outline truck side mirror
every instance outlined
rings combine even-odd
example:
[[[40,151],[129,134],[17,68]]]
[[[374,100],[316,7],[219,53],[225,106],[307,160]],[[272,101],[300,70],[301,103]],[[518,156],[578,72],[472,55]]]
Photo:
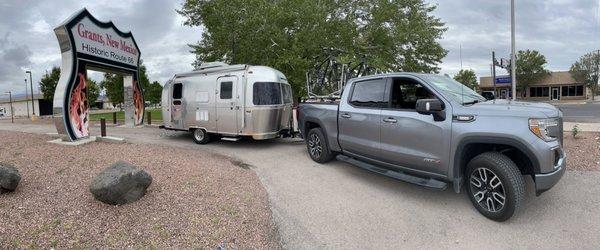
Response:
[[[445,120],[446,116],[444,110],[444,104],[438,99],[419,99],[416,103],[416,109],[417,113],[427,115],[433,115],[434,119],[434,121],[441,121]]]

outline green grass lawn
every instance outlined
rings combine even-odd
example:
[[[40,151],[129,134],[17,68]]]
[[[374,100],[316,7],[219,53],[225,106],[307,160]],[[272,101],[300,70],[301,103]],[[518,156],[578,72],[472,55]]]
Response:
[[[146,113],[144,117],[144,123],[147,123],[147,113],[149,112],[151,113],[152,123],[162,121],[162,116],[161,109],[146,109],[145,111]],[[106,113],[94,113],[89,116],[91,121],[100,121],[101,118],[105,118],[107,122],[107,123],[111,123],[113,118],[113,112],[110,112]],[[124,121],[124,111],[116,111],[117,115],[117,120],[120,121]]]

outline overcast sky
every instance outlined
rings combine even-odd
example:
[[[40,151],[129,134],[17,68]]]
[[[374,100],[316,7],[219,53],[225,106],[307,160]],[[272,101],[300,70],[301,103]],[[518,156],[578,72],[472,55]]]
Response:
[[[24,92],[25,70],[32,69],[34,83],[38,82],[47,69],[60,65],[60,50],[52,29],[84,6],[101,21],[112,20],[120,30],[131,30],[140,48],[150,79],[163,83],[176,73],[191,70],[194,57],[189,51],[188,43],[196,43],[201,37],[202,28],[182,26],[183,19],[174,11],[181,7],[181,1],[154,0],[80,1],[40,1],[4,0],[0,3],[0,93],[10,90],[17,93]],[[600,48],[599,0],[517,0],[517,49],[535,49],[541,51],[548,60],[548,68],[552,70],[567,70],[573,62],[585,53]],[[449,52],[441,65],[442,72],[454,76],[461,68],[460,49],[462,45],[462,67],[474,69],[478,76],[490,75],[491,50],[495,50],[498,57],[509,58],[510,44],[510,0],[425,0],[439,7],[433,14],[445,21],[448,30],[440,42]],[[89,77],[100,80],[101,73],[91,73]],[[506,73],[498,68],[500,74]]]

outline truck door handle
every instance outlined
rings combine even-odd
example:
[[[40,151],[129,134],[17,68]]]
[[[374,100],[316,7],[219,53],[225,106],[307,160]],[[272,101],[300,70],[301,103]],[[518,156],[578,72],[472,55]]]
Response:
[[[389,123],[395,123],[398,121],[395,119],[390,117],[388,118],[383,119],[384,122]]]
[[[345,118],[351,118],[351,115],[346,113],[340,115],[342,116],[340,117]]]

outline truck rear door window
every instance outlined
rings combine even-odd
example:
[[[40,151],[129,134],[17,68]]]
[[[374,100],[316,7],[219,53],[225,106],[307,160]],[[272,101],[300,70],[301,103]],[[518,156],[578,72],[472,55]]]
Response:
[[[282,97],[281,84],[274,82],[256,82],[253,86],[253,105],[275,105],[282,104]]]
[[[375,79],[373,80],[369,80],[357,82],[354,85],[350,102],[352,105],[362,107],[383,107],[387,106],[388,100],[386,93],[386,85],[384,79]]]

